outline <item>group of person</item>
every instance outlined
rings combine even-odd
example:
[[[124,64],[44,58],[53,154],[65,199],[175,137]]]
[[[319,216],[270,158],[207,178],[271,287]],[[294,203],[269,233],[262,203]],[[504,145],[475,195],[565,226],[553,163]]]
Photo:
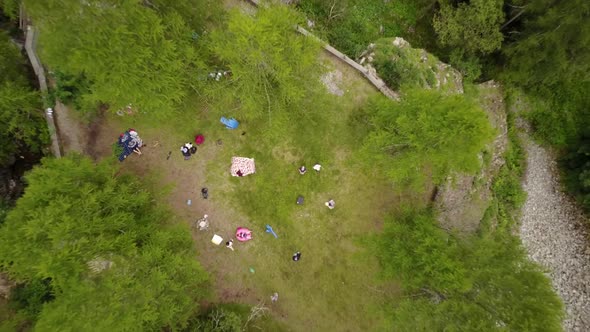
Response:
[[[301,166],[298,170],[301,175],[303,175],[307,172],[307,168],[305,166]],[[316,163],[312,168],[317,172],[319,173],[322,167],[319,163]]]
[[[185,160],[189,160],[193,154],[197,153],[197,147],[192,144],[192,143],[188,142],[181,146],[180,150]],[[205,138],[202,134],[199,134],[195,136],[195,144],[198,145],[202,144],[204,142]]]
[[[329,209],[334,209],[335,207],[335,202],[333,199],[329,199],[325,204]],[[318,163],[316,163],[312,168],[318,173],[321,171],[322,166]],[[304,165],[299,168],[298,169],[299,173],[302,175],[306,174],[307,170],[307,169]],[[298,204],[300,204],[302,203],[302,198],[300,203],[300,199],[298,199]]]
[[[142,155],[141,149],[144,145],[142,140],[134,129],[130,128],[127,131],[119,135],[119,138],[117,142],[121,149],[118,159],[123,162],[127,157],[133,153],[140,155]]]
[[[195,154],[197,151],[197,147],[195,146],[193,146],[193,144],[189,142],[188,142],[181,146],[180,150],[183,156],[184,156],[184,160],[189,160],[193,154]]]
[[[192,143],[188,142],[181,146],[180,150],[185,160],[189,160],[193,154],[197,153],[197,147],[192,144]],[[296,251],[292,256],[292,261],[297,262],[301,259],[302,255],[300,251]],[[225,242],[225,247],[233,251],[235,250],[233,245],[234,241],[233,239],[229,239],[229,240]],[[335,201],[333,199],[329,199],[325,204],[329,209],[334,209],[335,205]],[[208,188],[201,188],[202,199],[208,199]],[[322,170],[322,164],[317,163],[311,168],[318,173]],[[301,176],[307,173],[307,168],[303,165],[297,169]],[[203,142],[204,138],[202,135],[198,135],[195,141],[196,144],[199,144]],[[278,299],[278,293],[274,293],[271,297],[271,301],[275,303]]]

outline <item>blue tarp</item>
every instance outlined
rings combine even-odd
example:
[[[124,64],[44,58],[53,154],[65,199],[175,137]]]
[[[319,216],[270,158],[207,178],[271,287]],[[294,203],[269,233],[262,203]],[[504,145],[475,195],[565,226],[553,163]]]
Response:
[[[119,156],[119,159],[121,162],[125,160],[133,151],[136,147],[141,147],[140,142],[142,141],[135,137],[132,136],[129,131],[127,131],[120,135],[120,136],[118,140],[118,144],[123,150]]]
[[[225,118],[226,117],[221,117],[220,122],[226,126],[226,128],[231,129],[235,129],[238,127],[239,123],[238,121],[233,118],[229,119]]]

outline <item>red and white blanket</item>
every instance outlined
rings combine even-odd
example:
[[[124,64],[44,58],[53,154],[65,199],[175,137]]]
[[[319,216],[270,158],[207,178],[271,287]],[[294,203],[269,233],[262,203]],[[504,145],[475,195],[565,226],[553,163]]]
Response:
[[[254,159],[250,158],[238,157],[232,157],[232,163],[230,172],[232,176],[239,176],[238,171],[241,173],[241,176],[244,176],[255,173],[256,170],[255,167]]]

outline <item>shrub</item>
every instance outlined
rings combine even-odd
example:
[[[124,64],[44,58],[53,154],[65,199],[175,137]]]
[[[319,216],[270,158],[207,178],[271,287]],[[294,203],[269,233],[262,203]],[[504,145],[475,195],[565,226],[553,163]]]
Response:
[[[42,280],[38,279],[33,279],[25,283],[20,284],[12,290],[9,303],[13,310],[24,312],[29,319],[35,319],[41,311],[43,304],[52,301],[54,297],[50,279],[46,279]]]

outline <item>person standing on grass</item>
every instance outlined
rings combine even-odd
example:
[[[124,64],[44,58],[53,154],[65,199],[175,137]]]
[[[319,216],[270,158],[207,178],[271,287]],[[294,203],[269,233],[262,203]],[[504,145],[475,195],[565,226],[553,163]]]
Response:
[[[271,302],[274,303],[278,301],[278,296],[279,296],[277,292],[275,292],[271,297]]]
[[[293,254],[292,259],[294,261],[299,261],[301,257],[301,253],[299,252],[297,252]]]
[[[319,173],[322,167],[319,163],[316,163],[313,167],[314,170]]]

